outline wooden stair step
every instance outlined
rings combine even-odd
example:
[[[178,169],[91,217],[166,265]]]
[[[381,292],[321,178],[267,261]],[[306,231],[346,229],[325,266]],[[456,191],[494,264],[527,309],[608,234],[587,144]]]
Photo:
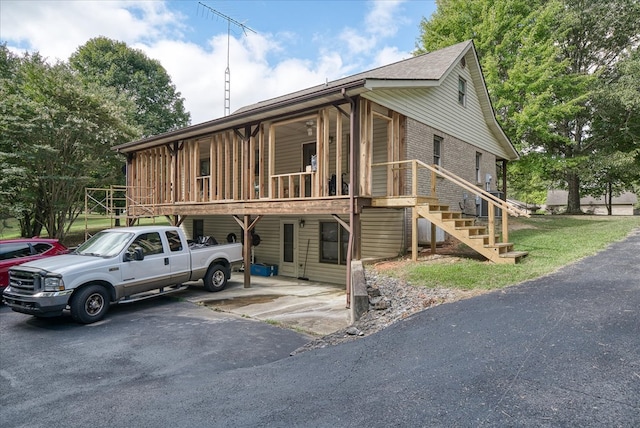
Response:
[[[477,235],[473,235],[468,238],[473,239],[482,239],[487,241],[490,239],[490,235],[486,234],[479,234]],[[500,236],[501,235],[497,234],[494,237],[496,242],[499,242]]]
[[[463,226],[459,227],[455,227],[455,230],[465,231],[464,230],[468,231],[470,235],[478,235],[480,231],[481,232],[485,232],[486,231],[486,227],[482,226]]]
[[[446,222],[453,223],[455,228],[457,229],[461,228],[474,227],[474,223],[473,220],[455,219],[444,219],[441,221]],[[483,226],[478,226],[483,228],[485,227]]]
[[[502,258],[509,259],[514,259],[515,262],[517,262],[528,255],[528,251],[511,251],[506,253],[500,254],[501,259]]]
[[[529,253],[525,251],[513,251],[514,243],[508,243],[500,242],[500,234],[496,233],[493,237],[489,234],[487,225],[476,225],[476,219],[467,217],[458,211],[450,211],[448,205],[442,205],[438,203],[424,203],[415,205],[418,214],[444,230],[455,238],[468,245],[477,252],[495,263],[516,264]],[[491,245],[490,241],[495,241]]]
[[[430,214],[440,214],[442,220],[458,219],[462,219],[462,215],[460,212],[444,211],[429,211]]]
[[[511,243],[496,243],[492,245],[484,245],[484,248],[490,249],[497,249],[499,255],[505,254],[509,252],[513,249],[513,244]]]
[[[430,212],[436,212],[441,211],[445,212],[449,211],[449,205],[433,204],[428,204],[428,208]]]
[[[512,247],[513,245],[513,243],[506,243],[496,242],[495,244],[491,245],[486,245],[483,247],[488,248],[499,248]]]

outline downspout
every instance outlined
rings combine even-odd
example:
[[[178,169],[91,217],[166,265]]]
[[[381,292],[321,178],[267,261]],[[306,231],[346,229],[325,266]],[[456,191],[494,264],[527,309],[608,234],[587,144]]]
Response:
[[[502,185],[503,197],[505,201],[506,201],[508,197],[507,192],[507,164],[508,164],[506,159],[502,159]]]
[[[354,125],[356,107],[356,103],[352,98],[347,95],[345,87],[341,91],[343,97],[350,103],[350,137],[349,160],[350,164],[349,171],[349,199],[350,203],[349,218],[350,229],[347,252],[346,295],[346,307],[350,309],[351,301],[351,268],[354,236],[355,206],[354,208],[355,198],[355,178],[354,139],[355,130]]]

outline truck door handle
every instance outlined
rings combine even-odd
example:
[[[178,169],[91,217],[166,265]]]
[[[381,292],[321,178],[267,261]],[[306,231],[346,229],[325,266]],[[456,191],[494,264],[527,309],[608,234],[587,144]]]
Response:
[[[170,258],[166,257],[164,259],[164,265],[169,265],[169,259]]]

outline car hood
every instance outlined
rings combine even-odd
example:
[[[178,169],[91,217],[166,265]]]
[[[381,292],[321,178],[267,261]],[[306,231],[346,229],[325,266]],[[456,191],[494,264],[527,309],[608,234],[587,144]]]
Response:
[[[67,255],[62,255],[50,257],[25,263],[15,268],[27,267],[33,269],[38,269],[63,275],[71,271],[84,270],[97,267],[104,264],[112,264],[113,262],[108,259],[92,256],[85,256],[73,254],[65,254]]]

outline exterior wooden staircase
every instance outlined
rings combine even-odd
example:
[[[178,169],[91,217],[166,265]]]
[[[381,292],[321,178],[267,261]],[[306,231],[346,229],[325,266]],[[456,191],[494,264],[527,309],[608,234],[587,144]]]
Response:
[[[473,218],[463,218],[461,212],[450,211],[448,206],[439,204],[429,203],[431,204],[417,205],[415,208],[418,215],[426,219],[431,223],[439,227],[447,233],[465,244],[494,263],[498,263],[515,264],[529,253],[525,251],[514,251],[514,244],[506,242],[498,242],[500,237],[496,233],[492,237],[489,233],[488,226],[476,225],[476,220]]]
[[[386,168],[388,176],[388,196],[372,198],[372,205],[382,207],[405,207],[412,208],[412,247],[411,251],[413,260],[417,260],[418,245],[417,240],[418,218],[423,217],[431,223],[431,251],[436,252],[436,226],[468,246],[494,263],[515,264],[529,254],[525,251],[515,251],[513,243],[508,242],[508,216],[530,216],[527,211],[496,196],[436,165],[428,165],[418,160],[408,160],[380,163],[371,166]],[[438,179],[445,179],[483,200],[487,206],[487,225],[477,224],[476,218],[464,217],[461,212],[451,211],[448,206],[439,202],[436,188]],[[430,195],[420,195],[418,182],[430,182]],[[404,186],[398,178],[400,170],[405,170],[411,186]],[[430,172],[430,178],[420,177],[420,170]],[[496,231],[496,218],[500,219],[501,232]],[[495,216],[499,209],[502,215]]]

